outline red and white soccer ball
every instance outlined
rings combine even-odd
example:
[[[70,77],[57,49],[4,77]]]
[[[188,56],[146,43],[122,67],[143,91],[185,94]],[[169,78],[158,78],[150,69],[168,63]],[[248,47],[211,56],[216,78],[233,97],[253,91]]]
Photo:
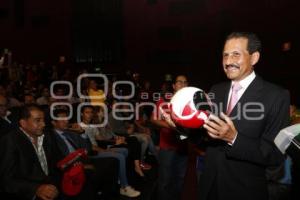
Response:
[[[176,124],[186,128],[200,128],[208,117],[211,109],[211,104],[209,98],[204,91],[198,88],[194,87],[185,87],[175,93],[171,100],[170,104],[171,116],[172,119]]]

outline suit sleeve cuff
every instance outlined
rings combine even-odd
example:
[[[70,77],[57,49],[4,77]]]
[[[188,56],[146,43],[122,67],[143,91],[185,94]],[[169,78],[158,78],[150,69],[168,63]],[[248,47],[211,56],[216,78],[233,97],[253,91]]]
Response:
[[[232,146],[236,140],[238,134],[237,132],[234,138],[231,142],[228,142],[228,145]]]

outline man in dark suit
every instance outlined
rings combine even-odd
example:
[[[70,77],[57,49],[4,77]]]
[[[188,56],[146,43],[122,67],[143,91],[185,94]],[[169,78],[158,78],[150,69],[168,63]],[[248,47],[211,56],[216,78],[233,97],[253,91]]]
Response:
[[[20,127],[12,132],[3,136],[0,140],[0,153],[1,157],[0,166],[0,191],[6,194],[0,197],[2,199],[9,195],[9,199],[16,199],[31,200],[37,198],[37,199],[50,200],[55,199],[58,195],[58,185],[60,178],[59,171],[57,171],[55,166],[57,161],[55,149],[51,139],[49,135],[43,133],[43,129],[45,125],[44,120],[44,113],[35,105],[27,105],[22,110],[19,123]]]
[[[89,158],[84,161],[85,173],[87,177],[87,180],[81,194],[79,194],[78,199],[95,199],[97,196],[97,192],[101,190],[102,194],[102,199],[112,199],[117,198],[118,194],[118,169],[119,163],[115,158],[109,157],[105,158],[101,158],[93,156],[89,156]],[[62,158],[66,156],[70,153],[78,149],[82,148],[87,150],[89,155],[93,155],[92,146],[88,138],[82,138],[79,133],[71,132],[67,130],[69,123],[67,119],[67,111],[62,109],[58,109],[54,111],[56,119],[52,119],[53,131],[52,130],[55,143],[58,148],[60,157]]]
[[[203,175],[200,181],[200,199],[212,199],[251,200],[255,199],[264,200],[268,199],[267,181],[265,174],[266,168],[280,164],[283,160],[283,156],[275,146],[273,141],[275,137],[281,129],[288,125],[289,115],[289,93],[285,90],[275,85],[265,81],[255,74],[253,66],[258,62],[260,55],[261,42],[254,33],[235,32],[229,35],[226,40],[223,51],[223,68],[225,73],[230,81],[213,86],[210,95],[212,99],[214,111],[206,122],[204,126],[212,140],[206,151],[205,166]]]

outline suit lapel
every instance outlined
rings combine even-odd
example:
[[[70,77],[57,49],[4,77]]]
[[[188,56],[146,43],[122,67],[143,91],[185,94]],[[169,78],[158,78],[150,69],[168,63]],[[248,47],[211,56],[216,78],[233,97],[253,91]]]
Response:
[[[18,130],[17,135],[17,141],[20,145],[22,151],[26,157],[28,157],[35,162],[39,162],[37,157],[36,152],[33,146],[33,145],[27,136],[20,130]],[[25,147],[27,148],[24,148]]]
[[[69,151],[67,146],[63,140],[58,134],[55,130],[54,133],[56,138],[57,144],[57,145],[60,150],[61,153],[65,156],[69,154]]]
[[[224,86],[224,89],[221,91],[222,93],[223,100],[224,104],[221,109],[222,109],[222,112],[225,113],[226,113],[227,110],[228,98],[229,93],[231,85],[231,82],[226,82]]]
[[[0,125],[4,127],[5,126],[9,126],[10,124],[10,123],[1,117],[0,118]]]
[[[43,170],[40,163],[36,152],[33,146],[33,145],[27,136],[19,129],[17,132],[17,136],[16,139],[18,140],[17,143],[20,144],[21,151],[23,152],[24,156],[25,156],[30,160],[31,160],[33,164],[37,165],[40,171],[40,173],[44,173],[42,174],[46,175]]]
[[[263,87],[263,82],[261,78],[260,77],[256,77],[253,81],[249,86],[242,96],[239,101],[240,102],[243,104],[247,102],[256,102],[257,100],[261,95],[261,94]]]

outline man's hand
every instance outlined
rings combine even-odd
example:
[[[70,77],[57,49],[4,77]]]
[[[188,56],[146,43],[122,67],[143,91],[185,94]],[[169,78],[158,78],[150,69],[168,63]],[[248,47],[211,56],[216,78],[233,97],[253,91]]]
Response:
[[[81,124],[75,123],[71,124],[71,127],[68,129],[75,132],[76,133],[77,133],[81,134],[85,132],[84,129],[79,125]]]
[[[99,153],[104,152],[110,152],[110,150],[99,147],[95,145],[93,145],[92,148],[93,150]]]
[[[129,124],[127,129],[127,133],[128,135],[132,135],[134,133],[135,129],[135,128],[134,124]]]
[[[58,190],[57,189],[54,185],[48,184],[44,184],[39,186],[36,192],[36,196],[43,200],[52,200],[56,198],[58,194]]]
[[[126,141],[125,137],[121,136],[116,136],[115,140],[115,144],[117,145],[122,144],[126,144],[126,143],[125,139]]]
[[[94,165],[90,164],[84,164],[84,169],[89,170],[95,170],[95,169]]]
[[[160,107],[159,106],[160,112],[162,115],[162,117],[166,123],[171,127],[169,128],[176,128],[176,126],[172,119],[171,118],[170,114],[167,113]]]
[[[218,117],[212,114],[211,113],[208,119],[203,126],[207,131],[210,137],[214,138],[215,139],[220,139],[225,141],[231,144],[235,139],[237,135],[237,131],[231,119],[226,115],[222,112],[221,115],[222,120]]]

